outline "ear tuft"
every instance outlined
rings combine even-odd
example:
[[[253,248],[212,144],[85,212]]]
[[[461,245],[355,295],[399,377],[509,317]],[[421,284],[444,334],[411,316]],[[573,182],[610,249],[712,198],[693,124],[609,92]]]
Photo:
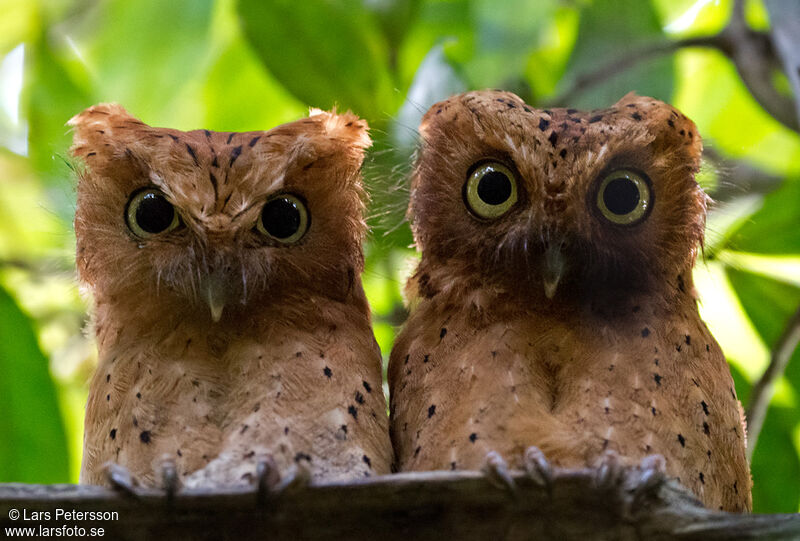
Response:
[[[309,113],[309,117],[319,121],[328,135],[334,138],[343,140],[346,144],[354,146],[362,150],[370,147],[372,143],[371,139],[368,134],[369,128],[367,121],[360,118],[356,115],[349,111],[342,114],[337,114],[334,108],[331,112],[326,112],[319,109],[312,108]]]
[[[113,126],[118,126],[123,123],[143,124],[139,120],[132,116],[120,105],[113,103],[102,103],[90,107],[70,119],[67,123],[73,130],[73,144],[70,150],[73,156],[84,156],[92,149],[96,149],[103,146],[103,142],[107,141],[113,133]]]

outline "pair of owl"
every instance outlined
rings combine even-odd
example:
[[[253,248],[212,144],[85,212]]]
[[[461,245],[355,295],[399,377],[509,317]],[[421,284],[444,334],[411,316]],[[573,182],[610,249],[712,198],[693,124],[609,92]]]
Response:
[[[523,468],[531,458],[568,468],[593,467],[613,454],[632,465],[655,453],[664,457],[666,473],[690,488],[709,507],[746,511],[751,505],[743,417],[722,352],[698,315],[691,271],[703,239],[707,197],[695,181],[702,145],[693,123],[669,105],[630,94],[610,108],[585,112],[569,109],[536,110],[508,91],[480,91],[457,95],[434,105],[421,120],[421,145],[412,181],[409,214],[421,260],[406,288],[412,312],[393,348],[389,365],[390,411],[388,418],[381,378],[381,354],[371,331],[370,312],[360,280],[366,226],[360,168],[369,140],[366,123],[351,114],[314,112],[307,118],[263,132],[229,133],[152,128],[115,105],[95,105],[72,119],[75,155],[86,163],[79,179],[75,225],[79,276],[93,293],[99,365],[92,381],[86,414],[82,483],[105,484],[107,463],[125,466],[142,485],[160,486],[162,471],[171,470],[185,487],[254,482],[266,463],[283,473],[300,465],[316,479],[342,479],[401,471],[479,469],[489,457],[503,456],[511,468]]]

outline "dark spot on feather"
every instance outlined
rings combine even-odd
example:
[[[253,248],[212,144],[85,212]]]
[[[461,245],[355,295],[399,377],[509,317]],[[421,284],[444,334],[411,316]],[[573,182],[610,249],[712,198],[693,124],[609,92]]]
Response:
[[[639,121],[643,120],[642,119],[641,115],[637,112],[636,112],[631,115],[631,116],[634,120]]]
[[[408,364],[409,358],[410,358],[410,354],[407,354],[404,359],[404,364]]]
[[[107,374],[106,379],[107,382],[111,381],[110,380],[110,374]]]
[[[325,366],[323,370],[323,372],[326,377],[331,378],[332,376],[332,370],[327,366]]]
[[[355,401],[359,404],[363,404],[364,402],[364,397],[361,392],[357,391],[355,393]]]
[[[578,110],[573,108],[570,108],[566,110],[567,115],[568,114],[573,114],[577,112],[578,112]]]
[[[450,465],[451,472],[452,471],[456,470],[456,462],[451,462]]]
[[[419,453],[421,450],[421,446],[419,446],[415,449],[414,453],[414,457],[417,457]]]
[[[149,444],[151,440],[151,432],[149,431],[142,431],[140,434],[140,440],[142,443]]]
[[[217,156],[215,155],[212,161],[211,165],[214,167],[218,167],[218,163]]]
[[[96,152],[89,152],[87,155],[87,157],[90,157],[96,155]]]
[[[425,355],[424,356],[423,361],[424,363],[428,363],[429,361],[429,355],[427,354]]]
[[[566,157],[567,152],[566,148],[565,148],[561,150],[559,154],[562,159]]]
[[[241,427],[240,434],[244,434],[249,428],[249,425],[245,424]]]
[[[366,455],[363,455],[362,458],[363,462],[369,467],[371,468],[371,462],[370,458]]]
[[[107,394],[106,400],[109,401],[110,401],[110,394]]]
[[[655,407],[651,407],[651,411],[653,416],[655,416],[657,413],[657,411]]]
[[[682,447],[685,447],[685,441],[686,441],[683,435],[682,434],[678,434],[677,438],[679,442]]]
[[[226,144],[230,144],[233,138],[236,134],[234,133],[230,133],[227,140]]]
[[[707,422],[704,421],[703,424],[703,430],[706,435],[709,435],[710,433],[710,428]]]
[[[186,148],[193,161],[195,165],[195,166],[199,166],[199,163],[193,147],[187,143],[185,143]]]
[[[595,123],[600,121],[603,119],[603,115],[595,115],[589,119],[589,123]]]
[[[141,399],[141,392],[137,392],[136,394],[136,398],[139,399]]]
[[[299,452],[295,454],[294,460],[296,463],[302,461],[300,460],[304,460],[310,462],[312,461],[312,457],[309,454],[301,452]]]
[[[218,197],[218,187],[217,180],[215,176],[212,172],[209,172],[209,179],[214,191],[214,195],[215,201]]]
[[[117,432],[117,430],[115,427],[113,430],[112,428],[109,434],[109,435],[112,440],[115,440]]]
[[[262,136],[256,136],[252,138],[248,144],[248,146],[252,148],[258,142],[261,137]]]
[[[552,132],[548,139],[548,140],[553,147],[555,147],[557,143],[558,137],[558,135],[554,132]]]
[[[709,415],[709,409],[707,404],[705,401],[701,401],[701,406],[705,415]]]
[[[700,472],[699,475],[699,479],[703,485],[704,484],[705,484],[704,476],[703,472]]]
[[[654,373],[654,380],[657,384],[659,386],[661,385],[662,375],[661,377],[658,373]]]
[[[686,345],[691,345],[691,338],[689,334],[685,335],[685,341]]]
[[[477,440],[477,436],[478,437],[476,433],[472,433],[469,435],[469,439],[471,443],[473,443]]]
[[[229,167],[231,167],[241,153],[242,149],[241,145],[238,146],[233,148],[231,152],[230,158]]]
[[[436,406],[432,404],[428,409],[428,418],[430,418],[434,415],[436,410]]]
[[[357,409],[354,405],[350,405],[349,407],[348,405],[348,413],[353,416],[354,419],[357,419],[357,415],[358,413]]]
[[[440,340],[444,338],[447,333],[447,329],[443,327],[440,332]]]
[[[645,338],[648,336],[649,336],[650,332],[649,328],[646,327],[641,330],[641,335],[644,339]]]
[[[539,124],[538,126],[541,131],[545,131],[549,126],[550,125],[550,121],[544,118],[540,118]]]

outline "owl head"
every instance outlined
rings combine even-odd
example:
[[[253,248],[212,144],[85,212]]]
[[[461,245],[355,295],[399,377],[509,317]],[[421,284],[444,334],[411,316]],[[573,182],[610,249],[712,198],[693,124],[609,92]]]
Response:
[[[365,229],[360,171],[364,151],[370,144],[366,123],[351,114],[313,112],[310,117],[266,131],[239,133],[212,132],[207,130],[183,131],[150,127],[113,104],[101,104],[88,109],[68,121],[74,130],[73,154],[85,163],[78,180],[75,225],[77,241],[77,265],[81,280],[91,288],[100,311],[105,305],[125,310],[143,320],[163,320],[165,316],[199,319],[208,322],[233,321],[260,308],[309,305],[311,298],[322,296],[344,301],[350,296],[363,297],[357,278],[363,266],[362,243]]]
[[[573,109],[533,109],[512,93],[497,91],[476,91],[455,96],[434,105],[423,117],[420,128],[422,142],[413,176],[409,216],[422,260],[413,281],[411,295],[426,297],[462,289],[458,294],[469,299],[469,291],[502,294],[544,307],[552,303],[610,301],[629,298],[633,293],[658,291],[666,301],[673,292],[688,288],[688,275],[703,239],[707,198],[695,180],[700,161],[702,145],[694,124],[671,106],[651,98],[629,94],[609,108],[584,112]]]

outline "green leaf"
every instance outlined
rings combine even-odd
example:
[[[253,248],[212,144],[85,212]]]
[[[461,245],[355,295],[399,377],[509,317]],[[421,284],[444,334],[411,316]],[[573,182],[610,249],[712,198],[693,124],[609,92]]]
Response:
[[[650,2],[639,0],[597,0],[582,11],[576,44],[565,75],[560,86],[561,93],[570,87],[582,76],[651,44],[660,43],[666,40],[657,14]],[[672,98],[674,72],[673,61],[670,55],[641,62],[634,67],[611,74],[604,82],[592,86],[574,96],[570,103],[557,105],[592,108],[609,106],[630,91],[668,101]]]
[[[501,2],[490,0],[474,0],[470,6],[475,30],[474,53],[464,64],[464,69],[472,88],[498,87],[524,94],[528,91],[522,88],[524,73],[529,57],[540,44],[542,35],[553,22],[557,6],[555,0],[541,0],[534,2],[526,0],[508,0]]]
[[[299,2],[279,1],[241,0],[239,10],[246,35],[269,71],[291,92],[302,101],[312,106],[329,109],[335,105],[353,110],[374,125],[382,124],[395,111],[398,100],[388,68],[389,57],[385,40],[371,14],[356,2],[313,0]]]
[[[757,513],[796,513],[800,504],[800,484],[796,482],[800,477],[800,460],[792,436],[800,420],[800,413],[797,409],[771,406],[769,410],[752,459],[751,468],[753,480],[753,511]]]
[[[22,312],[5,290],[0,287],[0,379],[0,392],[3,408],[0,418],[0,432],[4,441],[0,448],[0,482],[56,483],[69,481],[69,459],[64,430],[53,383],[49,375],[48,362],[40,350],[31,322]]]
[[[731,284],[735,290],[741,304],[754,327],[765,344],[769,347],[773,347],[781,335],[787,323],[791,317],[800,306],[800,288],[791,284],[742,270],[726,266],[726,273]],[[792,387],[800,393],[800,347],[794,353],[786,369],[785,376]]]
[[[748,223],[742,226],[733,237],[730,242],[730,246],[738,251],[772,254],[800,254],[800,214],[798,210],[800,206],[800,180],[785,181],[783,186],[765,197],[764,202],[760,209],[750,217]]]

